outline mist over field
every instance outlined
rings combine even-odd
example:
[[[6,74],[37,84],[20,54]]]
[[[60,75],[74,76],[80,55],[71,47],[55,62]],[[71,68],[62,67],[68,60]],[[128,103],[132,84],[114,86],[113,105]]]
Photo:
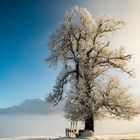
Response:
[[[42,136],[40,135],[47,136],[64,136],[64,131],[66,127],[70,127],[70,122],[64,119],[62,112],[61,114],[56,113],[58,114],[46,115],[10,115],[0,115],[0,137],[8,137],[27,136]],[[131,121],[117,120],[110,120],[108,119],[100,121],[96,121],[95,126],[95,132],[98,134],[111,134],[130,133],[135,133],[139,132],[140,128],[140,116],[138,116]],[[83,127],[82,123],[77,126],[81,128]]]
[[[69,128],[70,126],[70,121],[69,121],[64,118],[64,114],[59,106],[54,108],[50,107],[52,106],[47,106],[50,113],[48,114],[30,114],[31,110],[34,110],[34,108],[31,108],[32,104],[37,108],[39,106],[43,105],[42,107],[44,108],[44,101],[37,99],[33,100],[27,100],[22,103],[23,104],[18,105],[14,111],[17,112],[17,108],[18,110],[18,114],[13,112],[11,114],[10,112],[12,107],[11,106],[10,110],[6,108],[6,110],[8,114],[5,114],[5,109],[4,112],[1,113],[0,118],[0,137],[7,137],[28,136],[42,136],[40,135],[47,136],[64,136],[65,134],[65,128]],[[95,122],[95,133],[100,134],[110,134],[135,133],[139,133],[140,131],[140,115],[131,120],[132,121],[123,120],[109,119],[99,120]],[[139,104],[139,95],[136,95],[132,97],[138,106]],[[24,109],[25,111],[25,107],[30,109],[30,113],[29,111],[24,114],[20,114],[23,109],[23,105],[24,105]],[[78,128],[83,129],[83,127],[84,127],[82,122],[78,122]],[[40,110],[44,113],[44,110]]]
[[[61,135],[64,133],[64,128],[68,126],[65,125],[68,124],[64,118],[63,119],[63,114],[56,114],[54,115],[46,115],[48,116],[42,115],[10,115],[0,115],[0,137],[8,137],[23,136],[40,135],[53,135],[57,136],[58,135],[56,134]]]

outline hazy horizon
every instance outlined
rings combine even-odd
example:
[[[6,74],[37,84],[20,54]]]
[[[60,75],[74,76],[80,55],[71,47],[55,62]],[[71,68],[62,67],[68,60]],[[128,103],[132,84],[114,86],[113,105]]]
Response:
[[[0,137],[9,137],[28,136],[65,136],[65,128],[70,128],[70,121],[66,120],[63,116],[64,116],[64,114],[60,114],[56,113],[58,114],[48,115],[14,115],[10,116],[6,115],[0,115]],[[139,124],[140,120],[140,116],[134,118],[133,121],[109,119],[104,119],[101,121],[95,121],[95,133],[98,134],[113,134],[136,133],[140,133],[140,126]],[[82,122],[79,122],[78,124],[78,128],[82,129],[85,127],[84,126]]]

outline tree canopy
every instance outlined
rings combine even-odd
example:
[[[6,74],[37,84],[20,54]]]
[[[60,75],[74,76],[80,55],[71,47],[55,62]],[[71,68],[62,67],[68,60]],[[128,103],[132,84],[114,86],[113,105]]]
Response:
[[[125,21],[120,21],[110,16],[103,16],[96,19],[92,18],[91,13],[84,8],[76,6],[70,9],[65,15],[64,19],[58,26],[55,32],[53,32],[50,38],[48,45],[51,53],[47,60],[51,66],[55,66],[60,62],[63,66],[52,92],[47,98],[47,100],[52,101],[57,105],[63,97],[67,96],[68,100],[65,107],[66,117],[72,120],[86,120],[89,116],[94,118],[99,118],[107,113],[122,118],[129,119],[137,114],[138,114],[138,110],[133,104],[132,100],[128,92],[127,88],[123,87],[117,77],[114,78],[113,71],[117,73],[121,72],[131,77],[134,76],[134,70],[129,66],[129,62],[131,59],[131,55],[125,53],[124,47],[119,47],[118,49],[114,49],[110,44],[110,37],[117,31],[121,29],[125,25]]]

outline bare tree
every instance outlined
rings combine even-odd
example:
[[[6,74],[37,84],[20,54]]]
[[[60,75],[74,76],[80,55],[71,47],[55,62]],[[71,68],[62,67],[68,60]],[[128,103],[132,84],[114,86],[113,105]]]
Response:
[[[111,48],[110,43],[110,36],[112,36],[114,32],[122,28],[126,24],[122,21],[118,21],[113,18],[108,16],[104,16],[97,19],[93,19],[91,14],[84,8],[80,8],[75,6],[68,11],[65,16],[63,21],[59,25],[56,31],[51,36],[48,44],[51,54],[47,59],[51,66],[56,66],[60,61],[63,65],[62,70],[56,81],[56,83],[52,91],[47,98],[47,100],[52,101],[56,104],[58,104],[62,98],[67,94],[65,93],[74,93],[82,106],[82,101],[84,101],[83,104],[90,103],[90,106],[82,108],[87,112],[82,112],[88,114],[85,118],[85,129],[94,130],[93,125],[88,125],[94,122],[94,114],[103,114],[98,112],[97,106],[100,108],[103,106],[111,113],[111,108],[110,104],[105,106],[105,101],[108,101],[104,92],[106,91],[108,94],[112,91],[108,91],[107,88],[103,90],[97,92],[98,83],[105,84],[100,81],[109,75],[109,71],[113,69],[124,73],[128,74],[128,76],[133,76],[133,70],[129,68],[128,63],[132,56],[125,54],[124,48],[115,49]],[[97,102],[96,97],[101,98],[103,102],[99,101],[98,106],[95,102]],[[112,109],[112,113],[117,113],[116,106]],[[68,91],[67,85],[69,85],[69,92]],[[119,91],[115,88],[116,93]],[[92,111],[89,110],[92,106]],[[111,95],[117,95],[120,93]],[[87,99],[81,99],[81,97]],[[129,105],[129,99],[127,103]],[[79,111],[83,111],[80,108]],[[104,104],[100,106],[99,104]],[[104,81],[107,82],[107,80]]]

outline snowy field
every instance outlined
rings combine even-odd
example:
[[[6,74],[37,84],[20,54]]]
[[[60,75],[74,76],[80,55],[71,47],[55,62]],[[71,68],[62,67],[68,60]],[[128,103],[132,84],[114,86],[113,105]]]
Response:
[[[140,140],[140,133],[135,133],[137,134],[130,134],[114,135],[95,135],[94,137],[82,138],[76,138],[78,139],[74,138],[70,138],[60,137],[44,136],[31,136],[17,137],[1,138],[0,139],[1,140],[87,140],[85,139],[90,140]]]
[[[46,140],[55,139],[59,139],[57,137],[47,136],[22,136],[18,137],[14,137],[4,138],[0,138],[0,140]]]

